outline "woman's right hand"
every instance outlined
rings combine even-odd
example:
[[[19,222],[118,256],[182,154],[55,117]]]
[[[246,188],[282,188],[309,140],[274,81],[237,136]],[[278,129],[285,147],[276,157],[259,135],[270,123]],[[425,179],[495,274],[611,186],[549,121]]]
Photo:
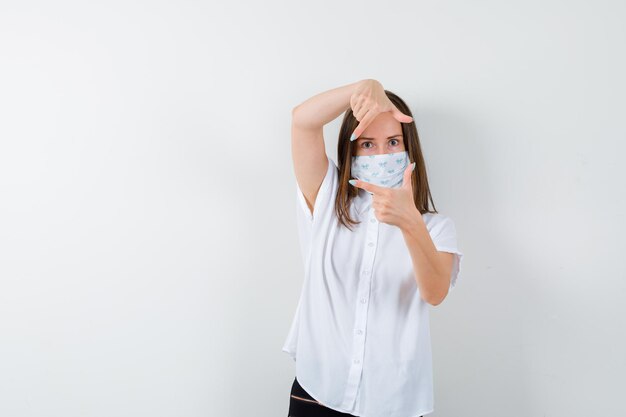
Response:
[[[356,90],[352,95],[350,99],[350,105],[356,119],[360,122],[355,129],[351,137],[351,141],[356,140],[373,120],[375,119],[377,115],[383,112],[390,111],[399,122],[406,123],[412,122],[413,118],[400,112],[387,96],[381,83],[373,79],[366,79],[360,82]]]

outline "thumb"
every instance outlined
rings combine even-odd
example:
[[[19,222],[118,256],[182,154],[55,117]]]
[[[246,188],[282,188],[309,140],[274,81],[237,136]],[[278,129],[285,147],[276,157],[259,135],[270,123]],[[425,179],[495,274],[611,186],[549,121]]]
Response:
[[[413,117],[406,115],[394,106],[392,110],[392,114],[396,120],[397,120],[403,123],[409,123],[413,121]]]
[[[412,162],[414,163],[408,165],[404,172],[403,178],[402,187],[407,188],[411,188],[412,186],[411,177],[415,167],[415,162]]]

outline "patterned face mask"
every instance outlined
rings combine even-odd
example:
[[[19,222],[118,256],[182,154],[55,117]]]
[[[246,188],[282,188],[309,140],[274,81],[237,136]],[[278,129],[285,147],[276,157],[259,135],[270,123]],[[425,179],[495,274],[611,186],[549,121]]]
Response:
[[[407,151],[378,155],[352,156],[351,173],[352,177],[366,182],[385,187],[396,188],[402,186],[404,172],[408,165],[409,159]]]

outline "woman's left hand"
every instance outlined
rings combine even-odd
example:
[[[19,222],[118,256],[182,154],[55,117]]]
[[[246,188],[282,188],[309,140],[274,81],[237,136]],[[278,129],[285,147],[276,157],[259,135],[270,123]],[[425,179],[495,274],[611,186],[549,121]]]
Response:
[[[376,218],[381,222],[400,227],[408,223],[418,215],[419,217],[419,211],[416,206],[414,201],[411,178],[412,173],[415,167],[414,163],[408,165],[404,173],[401,187],[393,188],[380,186],[360,180],[355,179],[356,182],[354,186],[361,188],[372,193],[372,205]]]

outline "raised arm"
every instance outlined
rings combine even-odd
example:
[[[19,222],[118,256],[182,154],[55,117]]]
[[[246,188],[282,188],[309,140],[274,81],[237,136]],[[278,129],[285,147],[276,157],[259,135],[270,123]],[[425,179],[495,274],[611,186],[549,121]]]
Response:
[[[295,174],[298,185],[302,191],[312,214],[315,200],[328,168],[328,159],[326,153],[322,127],[350,108],[350,100],[352,95],[361,84],[373,80],[365,79],[329,90],[315,95],[293,108],[292,113],[292,156]]]

